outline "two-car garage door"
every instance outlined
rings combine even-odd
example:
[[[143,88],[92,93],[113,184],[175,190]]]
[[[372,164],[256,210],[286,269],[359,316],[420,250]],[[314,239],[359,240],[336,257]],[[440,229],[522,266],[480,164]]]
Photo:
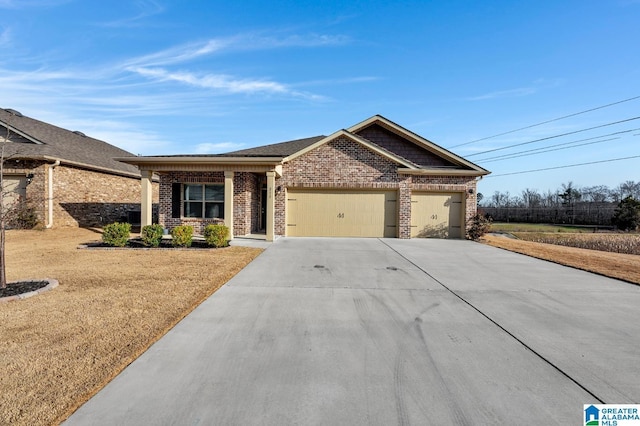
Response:
[[[397,233],[397,192],[393,190],[389,191],[345,190],[333,190],[288,189],[287,198],[287,236],[368,237],[395,237]]]
[[[398,237],[398,214],[397,191],[393,190],[380,191],[368,190],[307,189],[289,189],[287,196],[287,236],[364,237]],[[411,194],[411,237],[459,238],[463,237],[462,222],[463,212],[462,193],[442,193],[425,192]]]

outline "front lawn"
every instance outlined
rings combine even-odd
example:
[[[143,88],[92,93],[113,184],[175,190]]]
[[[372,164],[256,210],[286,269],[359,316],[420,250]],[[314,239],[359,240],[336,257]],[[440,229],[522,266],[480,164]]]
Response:
[[[262,250],[242,247],[232,247],[215,250],[170,251],[128,250],[89,250],[76,248],[80,244],[101,239],[101,234],[85,229],[61,229],[44,231],[8,231],[7,236],[7,272],[9,280],[48,278],[58,279],[61,285],[53,290],[28,299],[0,304],[0,424],[33,425],[57,424],[94,394],[180,320],[257,256]]]

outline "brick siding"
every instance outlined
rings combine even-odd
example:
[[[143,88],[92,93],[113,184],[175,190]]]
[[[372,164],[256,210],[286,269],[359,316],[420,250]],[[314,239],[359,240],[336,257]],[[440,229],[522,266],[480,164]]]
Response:
[[[141,189],[140,179],[120,176],[68,166],[63,163],[53,169],[53,227],[101,226],[128,218],[128,211],[140,211]],[[43,226],[49,222],[48,213],[48,172],[50,164],[45,162],[26,160],[8,160],[5,164],[7,174],[34,174],[33,181],[26,187],[27,199],[33,202],[40,222]],[[159,198],[158,183],[153,183],[153,199],[156,204]]]
[[[283,177],[276,180],[276,185],[285,188],[330,188],[377,189],[396,189],[398,193],[398,212],[399,238],[410,238],[411,228],[411,191],[458,192],[463,192],[466,198],[465,213],[467,219],[476,213],[476,181],[474,177],[462,176],[415,176],[399,174],[397,164],[368,149],[360,144],[347,138],[339,138],[315,149],[291,161],[283,166]],[[286,191],[276,192],[276,205],[275,234],[284,236],[286,227],[285,219]]]

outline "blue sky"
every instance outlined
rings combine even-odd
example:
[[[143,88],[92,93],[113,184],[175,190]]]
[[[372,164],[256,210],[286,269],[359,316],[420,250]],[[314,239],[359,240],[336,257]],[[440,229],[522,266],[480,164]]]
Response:
[[[476,143],[469,142],[640,95],[640,0],[484,1],[239,1],[112,0],[0,0],[0,107],[17,109],[26,115],[99,138],[137,154],[217,153],[333,132],[379,114],[494,172],[479,183],[479,191],[489,195],[498,190],[518,194],[524,189],[554,190],[570,180],[577,186],[616,185],[627,180],[640,180],[640,158],[532,173],[499,176],[510,173],[640,155],[640,119],[587,131],[582,130],[640,116],[640,98]],[[558,148],[586,143],[590,145],[491,162],[487,158],[551,146]],[[481,152],[573,132],[577,133],[489,153]]]

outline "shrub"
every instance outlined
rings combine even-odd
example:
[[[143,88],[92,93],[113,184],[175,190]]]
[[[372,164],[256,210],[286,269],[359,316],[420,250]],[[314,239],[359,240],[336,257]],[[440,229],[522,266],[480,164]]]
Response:
[[[486,234],[490,230],[491,226],[491,219],[482,214],[478,213],[469,219],[467,234],[469,239],[473,240],[477,240]]]
[[[131,224],[127,223],[114,222],[116,223],[109,224],[104,227],[102,237],[103,242],[111,246],[118,247],[122,247],[126,246],[130,236],[131,228]]]
[[[9,228],[20,229],[31,229],[35,228],[39,221],[35,207],[27,201],[22,200],[10,209],[7,215],[8,217],[7,224]]]
[[[192,243],[193,231],[193,227],[188,225],[181,225],[173,228],[171,232],[172,240],[172,245],[175,247],[190,247]]]
[[[144,226],[141,230],[141,238],[144,245],[150,247],[158,247],[162,239],[163,233],[163,229],[162,225],[157,224],[153,224]]]
[[[204,232],[204,237],[207,245],[218,248],[228,246],[228,240],[229,230],[227,226],[220,224],[210,224],[205,227]]]

